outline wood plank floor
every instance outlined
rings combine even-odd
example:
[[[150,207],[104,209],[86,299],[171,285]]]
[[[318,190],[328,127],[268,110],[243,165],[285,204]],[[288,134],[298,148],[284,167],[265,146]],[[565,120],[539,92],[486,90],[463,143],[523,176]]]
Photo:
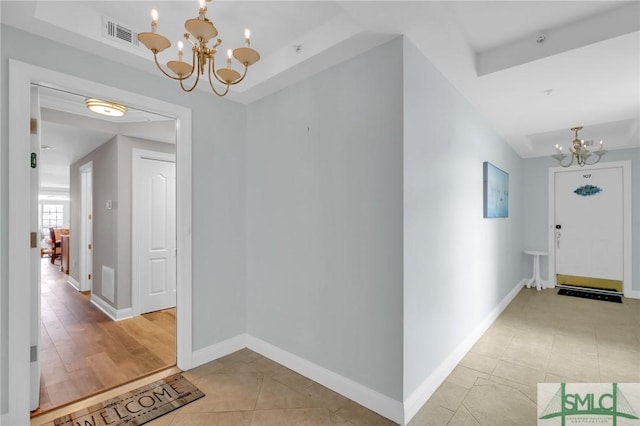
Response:
[[[68,276],[60,271],[58,265],[52,265],[48,258],[42,258],[41,335],[41,351],[42,367],[40,401],[40,408],[32,412],[32,416],[89,396],[172,366],[176,365],[176,327],[175,308],[142,315],[131,319],[115,322],[90,302],[90,294],[78,292],[67,282]]]

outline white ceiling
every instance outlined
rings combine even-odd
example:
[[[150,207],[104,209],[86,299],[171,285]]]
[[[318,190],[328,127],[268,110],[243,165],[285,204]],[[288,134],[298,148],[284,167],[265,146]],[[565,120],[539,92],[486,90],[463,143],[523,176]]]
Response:
[[[243,29],[248,26],[252,32],[252,46],[261,53],[261,60],[251,68],[245,81],[233,89],[227,98],[243,103],[249,103],[402,34],[406,36],[481,113],[522,158],[550,155],[556,143],[567,146],[572,138],[571,127],[583,125],[582,139],[605,140],[605,148],[640,147],[640,1],[321,1],[217,0],[209,3],[207,16],[214,22],[223,41],[220,51],[243,45]],[[157,8],[159,12],[158,32],[168,37],[174,45],[160,56],[161,63],[175,59],[175,42],[182,37],[184,20],[197,16],[197,1],[14,1],[2,0],[2,22],[95,53],[153,74],[159,75],[148,50],[103,37],[101,29],[104,16],[136,31],[150,31],[150,9]]]

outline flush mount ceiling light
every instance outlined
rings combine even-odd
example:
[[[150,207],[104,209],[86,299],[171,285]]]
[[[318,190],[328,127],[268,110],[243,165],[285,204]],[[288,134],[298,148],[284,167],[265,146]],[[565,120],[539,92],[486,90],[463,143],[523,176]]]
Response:
[[[101,100],[93,98],[88,98],[85,100],[85,104],[88,109],[96,113],[109,116],[116,117],[121,117],[128,111],[126,106],[115,103]]]
[[[572,143],[572,147],[569,149],[571,156],[571,160],[567,163],[563,163],[563,160],[569,155],[562,153],[562,147],[557,144],[555,145],[556,153],[552,157],[556,159],[561,167],[569,167],[576,161],[578,165],[582,166],[595,164],[599,162],[601,158],[607,151],[603,149],[603,140],[600,141],[598,150],[593,152],[598,156],[596,160],[592,162],[586,162],[592,155],[585,145],[585,141],[578,137],[578,132],[584,127],[580,126],[570,129],[575,133],[575,137]]]
[[[210,48],[207,43],[217,36],[218,32],[213,23],[205,16],[207,9],[205,0],[199,0],[199,13],[197,17],[185,21],[185,27],[187,31],[184,36],[187,42],[192,43],[192,64],[183,61],[183,41],[178,41],[178,59],[167,62],[167,66],[173,74],[164,70],[158,61],[157,54],[170,47],[171,43],[167,38],[157,33],[158,19],[158,12],[154,9],[151,13],[151,32],[143,32],[138,34],[138,40],[146,46],[153,54],[156,65],[164,75],[174,80],[178,80],[182,89],[187,92],[191,92],[198,84],[200,76],[207,73],[209,84],[213,92],[220,96],[224,96],[228,93],[230,86],[240,83],[245,77],[249,66],[261,59],[259,53],[250,47],[250,31],[246,28],[244,34],[246,46],[227,50],[227,56],[226,67],[215,70],[214,57],[223,40],[219,38],[215,39],[215,43]],[[242,74],[232,68],[232,56],[245,68]],[[195,74],[195,82],[188,88],[184,86],[184,81]],[[223,85],[225,90],[219,92],[213,85],[214,80]]]

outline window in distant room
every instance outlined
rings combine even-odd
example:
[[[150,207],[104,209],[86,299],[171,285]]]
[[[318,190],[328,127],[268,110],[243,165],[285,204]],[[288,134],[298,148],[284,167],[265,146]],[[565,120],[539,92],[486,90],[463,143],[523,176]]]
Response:
[[[42,228],[47,229],[51,227],[56,228],[62,228],[64,221],[64,213],[62,204],[42,204]]]

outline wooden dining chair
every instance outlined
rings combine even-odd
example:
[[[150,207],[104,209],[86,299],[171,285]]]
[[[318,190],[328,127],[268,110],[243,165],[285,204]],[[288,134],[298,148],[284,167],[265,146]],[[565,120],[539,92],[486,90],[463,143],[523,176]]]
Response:
[[[61,240],[60,236],[56,232],[56,228],[50,227],[51,250],[52,250],[51,255],[51,264],[55,263],[56,258],[62,254]]]

